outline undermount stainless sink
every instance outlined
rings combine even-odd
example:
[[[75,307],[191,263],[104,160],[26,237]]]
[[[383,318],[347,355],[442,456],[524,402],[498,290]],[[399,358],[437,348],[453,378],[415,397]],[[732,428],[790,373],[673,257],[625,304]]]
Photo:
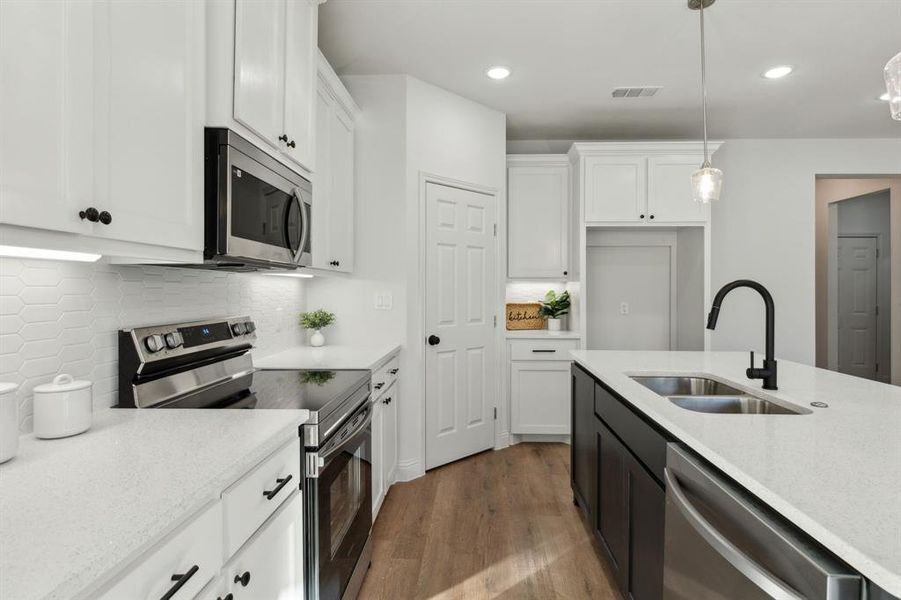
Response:
[[[796,415],[810,412],[800,408],[792,408],[755,396],[724,383],[703,377],[685,376],[631,376],[633,380],[661,396],[665,397],[681,408],[697,412],[727,414],[747,414]]]

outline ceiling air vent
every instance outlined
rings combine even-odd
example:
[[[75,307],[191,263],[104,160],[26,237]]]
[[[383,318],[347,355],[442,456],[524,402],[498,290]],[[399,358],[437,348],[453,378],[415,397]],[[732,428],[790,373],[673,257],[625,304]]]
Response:
[[[614,88],[612,92],[612,98],[638,98],[651,97],[657,94],[662,88],[662,86],[641,86],[639,87],[622,87]]]

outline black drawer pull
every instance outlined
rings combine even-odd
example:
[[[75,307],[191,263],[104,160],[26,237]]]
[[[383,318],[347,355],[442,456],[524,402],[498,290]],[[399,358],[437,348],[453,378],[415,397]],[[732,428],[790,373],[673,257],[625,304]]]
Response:
[[[246,587],[250,582],[251,576],[249,571],[245,571],[242,575],[236,575],[234,579],[234,583],[241,583],[242,587]]]
[[[388,372],[392,375],[396,375],[399,371],[398,367],[393,369],[392,369]]]
[[[228,593],[225,597],[217,597],[217,600],[234,600],[234,597],[232,593]]]
[[[294,476],[290,474],[283,478],[277,478],[276,481],[278,485],[271,491],[263,491],[263,495],[266,496],[267,500],[272,500],[285,486],[292,478]]]
[[[385,385],[384,382],[381,382],[374,385],[374,389],[379,390]]]
[[[383,400],[383,404],[388,405],[393,400],[389,397],[387,397],[387,398]]]
[[[187,582],[199,569],[199,565],[193,565],[185,574],[174,574],[171,576],[171,580],[176,582],[161,598],[160,600],[170,600]]]
[[[535,353],[554,353],[557,351],[554,349],[533,349],[532,352]]]

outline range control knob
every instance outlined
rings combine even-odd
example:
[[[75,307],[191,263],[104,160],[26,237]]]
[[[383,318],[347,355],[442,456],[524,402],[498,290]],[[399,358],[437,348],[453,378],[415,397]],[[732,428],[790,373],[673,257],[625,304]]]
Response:
[[[236,336],[244,335],[246,332],[246,328],[244,322],[239,322],[232,324],[231,329],[233,334]]]
[[[183,346],[184,342],[182,335],[178,331],[165,334],[165,343],[168,348],[173,349]]]
[[[145,347],[149,352],[154,353],[158,352],[165,347],[165,343],[162,335],[155,334],[145,337],[144,342]]]
[[[244,323],[246,334],[250,334],[254,332],[256,328],[254,323],[251,321],[247,321]]]

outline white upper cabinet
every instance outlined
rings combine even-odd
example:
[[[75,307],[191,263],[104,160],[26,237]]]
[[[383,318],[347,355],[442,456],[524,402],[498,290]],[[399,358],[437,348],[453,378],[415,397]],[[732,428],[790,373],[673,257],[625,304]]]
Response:
[[[8,224],[67,232],[89,233],[92,225],[79,219],[78,211],[94,204],[92,143],[93,135],[93,8],[91,4],[58,0],[35,2],[28,0],[3,0],[0,4],[0,220]]]
[[[708,207],[695,201],[692,196],[691,175],[699,168],[703,158],[696,155],[677,156],[648,157],[648,192],[647,211],[658,222],[686,222],[707,220]]]
[[[635,221],[644,218],[644,207],[646,199],[647,166],[645,158],[628,156],[618,157],[602,156],[586,158],[584,170],[585,202],[585,218],[586,222],[603,221]]]
[[[319,59],[318,89],[316,99],[316,160],[317,170],[314,177],[313,234],[312,243],[313,267],[331,271],[352,272],[354,265],[354,155],[355,145],[354,122],[359,110],[350,96],[321,53]]]
[[[564,155],[536,155],[532,156],[508,156],[508,278],[550,278],[557,279],[566,278],[568,274],[569,248],[570,167],[568,158]]]
[[[286,5],[285,0],[235,0],[234,81],[234,118],[246,126],[274,147],[279,147],[279,136],[283,135],[285,95],[285,53]]]
[[[233,117],[284,156],[309,171],[313,171],[314,155],[314,111],[316,79],[318,3],[312,0],[236,0],[234,8],[234,44]]]
[[[578,164],[581,177],[576,187],[584,212],[584,224],[705,224],[709,218],[709,208],[693,202],[689,177],[703,163],[703,148],[701,142],[600,142],[574,144],[569,156]],[[722,144],[715,142],[710,144],[712,153]]]
[[[97,2],[97,22],[108,35],[101,38],[96,46],[96,128],[97,208],[108,212],[113,220],[108,224],[94,224],[94,235],[114,239],[188,249],[201,250],[203,246],[203,120],[205,84],[204,37],[204,3],[186,0],[161,3],[157,0],[130,0],[126,2],[104,0]]]
[[[39,246],[147,260],[196,261],[203,247],[203,112],[205,100],[205,3],[191,0],[117,2],[110,0],[29,2],[16,0],[0,2],[0,203],[0,220],[8,243]],[[81,234],[77,237],[59,236],[58,232]]]

